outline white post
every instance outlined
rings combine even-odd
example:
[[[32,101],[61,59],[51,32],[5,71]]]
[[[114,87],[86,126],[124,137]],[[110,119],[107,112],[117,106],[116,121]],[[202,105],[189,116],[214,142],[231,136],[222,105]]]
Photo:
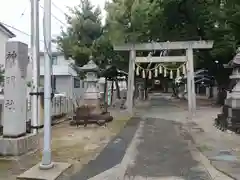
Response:
[[[40,165],[41,170],[42,169],[49,169],[53,167],[53,165],[51,155],[51,104],[51,68],[52,64],[51,59],[51,0],[44,0],[44,30],[45,28],[44,36],[45,44],[44,61],[45,59],[44,68],[44,137],[43,154],[42,161]]]
[[[134,86],[134,79],[135,71],[134,73],[135,67],[136,52],[133,48],[130,52],[129,65],[128,81],[127,98],[126,104],[127,106],[128,112],[132,113],[133,109],[133,102]]]
[[[30,1],[31,5],[31,12],[30,16],[31,26],[31,34],[30,38],[31,42],[31,57],[32,59],[33,49],[32,51],[33,45],[34,40],[33,42],[34,30],[34,7],[33,0]]]
[[[192,93],[191,88],[192,90],[191,78],[189,65],[189,61],[188,60],[186,65],[187,73],[187,88],[188,102],[188,107],[189,115],[192,115],[192,100],[191,91]]]
[[[205,91],[206,97],[208,97],[210,96],[210,88],[208,87],[206,87],[206,93]]]
[[[191,91],[189,92],[191,96],[192,106],[192,113],[195,113],[196,109],[196,97],[195,88],[194,73],[194,69],[193,54],[193,49],[190,48],[188,49],[187,50],[188,65],[189,67],[188,66],[189,72],[189,76],[191,83]]]
[[[26,78],[27,74],[28,56],[28,46],[20,42],[8,42],[6,45],[6,56],[5,65],[4,96],[4,102],[3,135],[4,137],[13,138],[24,136],[26,133],[26,121],[27,115],[26,117],[27,104],[26,100],[27,90]]]
[[[31,8],[32,6],[31,12],[32,10],[31,15],[34,17],[31,17],[31,24],[32,22],[31,29],[32,33],[31,31],[32,40],[31,44],[33,66],[32,68],[33,70],[33,76],[32,81],[33,79],[32,90],[33,94],[32,99],[32,123],[33,129],[34,127],[33,133],[37,133],[37,129],[39,125],[39,104],[38,106],[39,99],[37,93],[38,93],[39,85],[39,0],[31,0]]]

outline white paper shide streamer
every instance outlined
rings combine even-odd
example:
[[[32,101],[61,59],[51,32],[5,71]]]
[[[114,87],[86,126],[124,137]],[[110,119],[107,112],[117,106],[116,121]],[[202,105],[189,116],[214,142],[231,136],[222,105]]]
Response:
[[[177,75],[175,76],[180,77],[180,71],[178,67],[177,71]]]
[[[173,79],[173,71],[171,69],[170,74],[170,79]]]
[[[158,77],[158,70],[159,69],[155,68],[155,77]]]
[[[162,66],[159,66],[159,73],[162,74]]]
[[[145,78],[146,77],[145,70],[143,70],[142,73],[142,78]]]
[[[167,70],[168,69],[164,68],[164,77],[168,76],[167,75]]]
[[[182,67],[183,68],[182,71],[183,69],[183,74],[186,75],[186,68],[184,64]]]
[[[150,69],[149,72],[148,78],[151,79],[152,79],[152,73]]]
[[[139,70],[139,66],[137,66],[136,71],[136,75],[139,76],[140,75]]]

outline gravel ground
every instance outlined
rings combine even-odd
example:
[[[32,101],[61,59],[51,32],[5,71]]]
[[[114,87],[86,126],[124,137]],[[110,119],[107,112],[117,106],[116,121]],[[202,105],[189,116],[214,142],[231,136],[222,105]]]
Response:
[[[86,164],[91,160],[95,158],[108,143],[123,127],[128,120],[129,116],[126,112],[122,112],[115,110],[111,110],[111,114],[115,117],[113,122],[109,123],[107,127],[99,127],[95,125],[92,125],[85,128],[83,127],[75,127],[69,126],[69,122],[66,121],[53,127],[52,134],[52,155],[53,161],[60,162],[67,162],[73,164],[74,169],[73,173],[80,170],[84,164]],[[37,152],[30,154],[13,161],[5,160],[0,160],[0,180],[15,180],[17,175],[21,174],[23,172],[39,162],[41,159],[41,152],[37,150]],[[42,134],[40,140],[42,143]],[[40,148],[42,145],[40,142]]]

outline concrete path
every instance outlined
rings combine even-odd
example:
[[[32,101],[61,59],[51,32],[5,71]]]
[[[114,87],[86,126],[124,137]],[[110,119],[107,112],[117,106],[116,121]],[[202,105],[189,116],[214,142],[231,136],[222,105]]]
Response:
[[[210,180],[210,177],[207,172],[203,165],[192,157],[191,151],[191,147],[189,144],[190,137],[188,135],[181,131],[181,125],[173,121],[163,119],[147,118],[140,137],[140,142],[135,151],[137,155],[134,160],[133,164],[129,164],[129,165],[125,173],[125,177],[138,177],[165,179],[176,178],[190,180]]]
[[[138,127],[139,123],[139,118],[132,118],[126,125],[126,127],[113,139],[110,142],[98,156],[95,160],[90,161],[87,165],[85,165],[81,171],[72,176],[71,180],[86,180],[98,175],[109,170],[114,169],[114,167],[121,163],[121,162],[134,135]],[[105,178],[101,178],[98,180],[103,179]]]
[[[134,118],[118,136],[108,146],[99,156],[97,159],[89,163],[84,169],[77,174],[71,179],[75,180],[79,179],[83,180],[87,179],[94,180],[112,180],[116,179],[121,180],[142,180],[197,180],[229,180],[231,179],[215,170],[210,164],[210,163],[194,146],[192,138],[183,124],[186,123],[186,113],[176,105],[167,100],[159,95],[157,95],[152,97],[149,108],[142,109],[136,112],[136,115],[142,118]]]

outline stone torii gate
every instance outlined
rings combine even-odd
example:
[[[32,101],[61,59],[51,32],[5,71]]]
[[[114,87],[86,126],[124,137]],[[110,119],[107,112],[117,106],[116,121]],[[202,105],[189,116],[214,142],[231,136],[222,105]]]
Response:
[[[194,72],[193,49],[211,49],[213,46],[213,41],[179,41],[175,42],[148,43],[134,44],[126,44],[122,45],[114,46],[114,51],[130,51],[129,68],[128,78],[128,82],[127,101],[126,100],[127,110],[132,114],[133,107],[134,79],[135,67],[135,63],[138,62],[146,63],[150,62],[154,63],[175,62],[187,62],[187,69],[188,103],[188,110],[191,115],[195,113],[196,109],[196,98],[195,91]],[[155,50],[186,50],[186,56],[172,56],[156,57],[152,57],[150,61],[148,58],[136,57],[136,51],[152,51]]]

